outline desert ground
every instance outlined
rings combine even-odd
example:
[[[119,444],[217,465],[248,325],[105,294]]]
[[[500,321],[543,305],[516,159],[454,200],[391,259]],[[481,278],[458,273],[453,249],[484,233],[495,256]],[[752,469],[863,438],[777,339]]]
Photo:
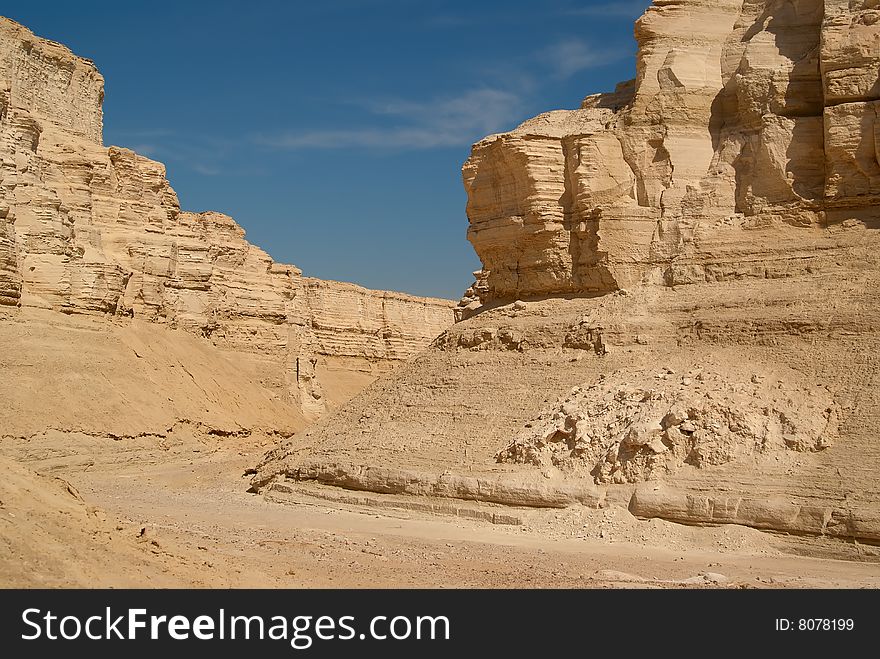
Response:
[[[657,521],[638,521],[624,510],[552,513],[549,519],[525,511],[522,527],[387,508],[366,497],[349,504],[302,493],[283,504],[248,493],[244,471],[258,456],[251,441],[226,440],[204,443],[191,438],[162,448],[140,445],[106,447],[86,464],[63,457],[45,457],[46,450],[34,446],[26,464],[44,474],[39,477],[8,464],[13,477],[4,483],[2,517],[6,527],[0,581],[10,587],[106,587],[535,588],[874,588],[880,586],[880,552],[871,547],[772,535],[738,526],[698,528]],[[553,533],[560,519],[574,534]],[[66,437],[67,443],[91,444],[86,437]],[[35,552],[32,538],[41,539]]]
[[[773,534],[739,526],[695,527],[658,520],[638,520],[624,509],[543,511],[503,508],[505,516],[517,516],[520,524],[495,524],[488,520],[408,510],[408,501],[373,495],[302,490],[281,499],[249,493],[247,471],[276,440],[272,438],[205,438],[183,432],[157,444],[152,438],[118,440],[49,432],[22,445],[6,441],[0,444],[5,477],[0,490],[0,518],[3,524],[0,581],[5,587],[390,588],[880,588],[880,549],[857,543]],[[473,510],[491,514],[502,506],[473,505]]]

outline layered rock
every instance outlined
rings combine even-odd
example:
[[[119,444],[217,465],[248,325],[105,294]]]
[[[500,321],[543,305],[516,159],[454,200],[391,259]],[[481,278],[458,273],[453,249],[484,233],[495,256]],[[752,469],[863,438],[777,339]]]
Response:
[[[457,311],[461,319],[414,362],[369,389],[334,415],[267,455],[254,477],[255,488],[296,487],[297,481],[384,492],[384,483],[438,483],[476,477],[484,501],[504,487],[506,504],[547,507],[624,505],[636,515],[699,524],[744,524],[783,532],[880,540],[880,448],[875,429],[880,420],[880,314],[880,206],[877,202],[878,159],[877,104],[880,9],[875,0],[657,0],[635,26],[639,47],[636,79],[610,94],[590,96],[578,110],[550,112],[476,144],[462,172],[468,195],[469,237],[484,265]]]
[[[305,277],[302,281],[302,296],[313,339],[313,351],[318,355],[353,357],[365,357],[377,360],[404,360],[412,358],[439,335],[449,325],[451,304],[440,301],[416,297],[397,292],[373,291],[355,285]]]
[[[880,86],[880,6],[874,1],[847,2],[843,0],[826,0],[821,49],[821,69],[825,95],[824,127],[826,175],[826,203],[835,210],[858,206],[875,208],[880,200]]]
[[[245,239],[245,232],[233,219],[220,213],[183,213],[163,165],[126,149],[102,146],[103,79],[91,62],[78,57],[62,46],[39,38],[10,20],[0,18],[0,305],[46,308],[70,314],[98,314],[139,319],[189,331],[255,366],[263,384],[311,414],[321,414],[326,407],[315,371],[318,359],[340,356],[361,361],[348,366],[361,371],[409,358],[452,323],[452,303],[303,278],[298,268],[277,263]]]
[[[876,147],[880,51],[879,10],[873,0],[692,0],[685,2],[656,2],[635,25],[639,49],[636,80],[609,94],[588,97],[579,110],[550,112],[526,123],[509,133],[489,137],[476,144],[462,172],[468,195],[469,237],[485,267],[462,305],[470,313],[491,300],[559,294],[600,294],[647,280],[669,285],[767,275],[767,268],[755,267],[756,260],[772,263],[771,276],[796,273],[811,265],[803,252],[840,247],[827,228],[846,221],[875,222],[880,169]]]
[[[43,125],[50,124],[61,130],[91,142],[101,144],[103,119],[104,80],[91,60],[74,56],[64,45],[37,37],[26,28],[8,19],[3,19],[0,23],[0,61],[2,65],[0,76],[0,89],[7,104],[19,112],[19,116],[26,115]]]
[[[17,305],[20,297],[21,289],[21,277],[18,266],[16,243],[13,224],[7,221],[8,208],[1,208],[0,213],[4,214],[0,218],[0,305]]]

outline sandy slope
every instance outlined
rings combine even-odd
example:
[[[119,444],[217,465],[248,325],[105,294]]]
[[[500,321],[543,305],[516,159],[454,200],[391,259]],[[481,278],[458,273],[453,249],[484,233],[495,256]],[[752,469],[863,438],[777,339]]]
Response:
[[[202,567],[198,556],[170,547],[133,525],[116,523],[100,509],[86,503],[73,486],[60,478],[38,474],[7,458],[0,458],[0,464],[4,477],[0,482],[0,584],[6,587],[170,587],[176,585],[205,585],[209,582],[199,577]]]
[[[68,316],[48,311],[26,309],[0,312],[0,345],[15,347],[0,352],[0,400],[4,401],[4,410],[0,423],[0,436],[25,438],[52,428],[110,437],[164,436],[176,426],[188,425],[219,434],[242,433],[258,427],[289,434],[305,426],[301,412],[277,399],[268,388],[263,387],[248,364],[187,333],[136,321],[98,317]]]

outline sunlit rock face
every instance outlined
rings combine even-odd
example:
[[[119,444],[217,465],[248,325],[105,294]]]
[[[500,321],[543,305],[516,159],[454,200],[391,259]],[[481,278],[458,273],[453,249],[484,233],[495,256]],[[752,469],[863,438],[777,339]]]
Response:
[[[590,96],[578,110],[549,112],[476,144],[462,172],[468,195],[469,237],[484,265],[456,312],[461,319],[416,360],[354,400],[302,438],[269,454],[256,468],[255,489],[295,492],[296,483],[415,496],[448,497],[539,508],[625,507],[636,516],[696,524],[739,524],[789,533],[880,540],[880,443],[880,358],[876,349],[880,282],[877,98],[880,15],[878,0],[829,2],[810,0],[658,0],[635,25],[639,48],[636,78],[610,94]],[[556,514],[547,529],[582,531]]]
[[[123,148],[102,145],[102,106],[105,82],[91,61],[75,56],[66,47],[34,36],[29,30],[7,19],[0,18],[0,308],[39,307],[71,314],[96,314],[141,320],[187,330],[256,365],[263,384],[309,413],[321,414],[326,407],[314,366],[322,357],[361,360],[347,365],[357,370],[405,359],[416,353],[453,322],[451,302],[376,291],[345,284],[303,278],[297,267],[275,263],[267,253],[245,240],[245,232],[231,217],[215,212],[193,213],[182,211],[175,192],[169,184],[164,165]]]
[[[615,93],[587,97],[579,110],[548,112],[505,134],[489,136],[475,145],[462,173],[468,196],[469,238],[484,265],[460,307],[464,317],[489,301],[564,294],[595,295],[645,282],[673,285],[747,277],[787,276],[819,267],[805,252],[817,255],[830,244],[834,226],[849,222],[877,223],[880,180],[878,111],[880,95],[880,10],[875,0],[657,0],[636,24],[638,51],[636,80],[620,85]]]

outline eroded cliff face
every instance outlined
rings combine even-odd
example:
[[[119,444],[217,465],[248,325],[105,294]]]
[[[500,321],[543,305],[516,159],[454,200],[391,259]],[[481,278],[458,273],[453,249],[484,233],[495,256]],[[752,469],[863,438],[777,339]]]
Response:
[[[875,428],[880,421],[880,315],[880,163],[877,121],[880,68],[880,4],[875,0],[657,0],[635,26],[639,47],[636,79],[610,94],[588,97],[578,110],[550,112],[477,143],[463,170],[468,195],[469,237],[485,266],[457,311],[462,318],[414,362],[266,457],[253,480],[255,489],[296,492],[298,487],[331,487],[545,508],[626,506],[635,516],[699,524],[742,524],[785,532],[880,541],[880,449]]]
[[[669,285],[752,277],[781,277],[821,267],[822,252],[841,246],[833,228],[849,221],[871,226],[877,222],[880,179],[877,118],[880,93],[880,8],[874,0],[657,0],[635,26],[638,43],[637,78],[613,93],[586,98],[580,109],[543,114],[507,134],[491,136],[476,144],[462,172],[468,195],[469,238],[485,266],[461,306],[465,316],[489,301],[560,294],[601,294],[644,281]]]
[[[102,146],[103,79],[92,63],[6,19],[0,18],[0,308],[37,307],[72,314],[96,314],[116,318],[133,318],[185,330],[202,337],[256,369],[260,382],[286,401],[315,416],[326,409],[315,367],[319,360],[345,357],[347,369],[376,374],[416,353],[453,322],[452,305],[446,301],[369,290],[351,285],[303,278],[297,267],[275,263],[264,251],[246,241],[244,230],[231,218],[220,213],[183,213],[163,165],[126,149]]]

